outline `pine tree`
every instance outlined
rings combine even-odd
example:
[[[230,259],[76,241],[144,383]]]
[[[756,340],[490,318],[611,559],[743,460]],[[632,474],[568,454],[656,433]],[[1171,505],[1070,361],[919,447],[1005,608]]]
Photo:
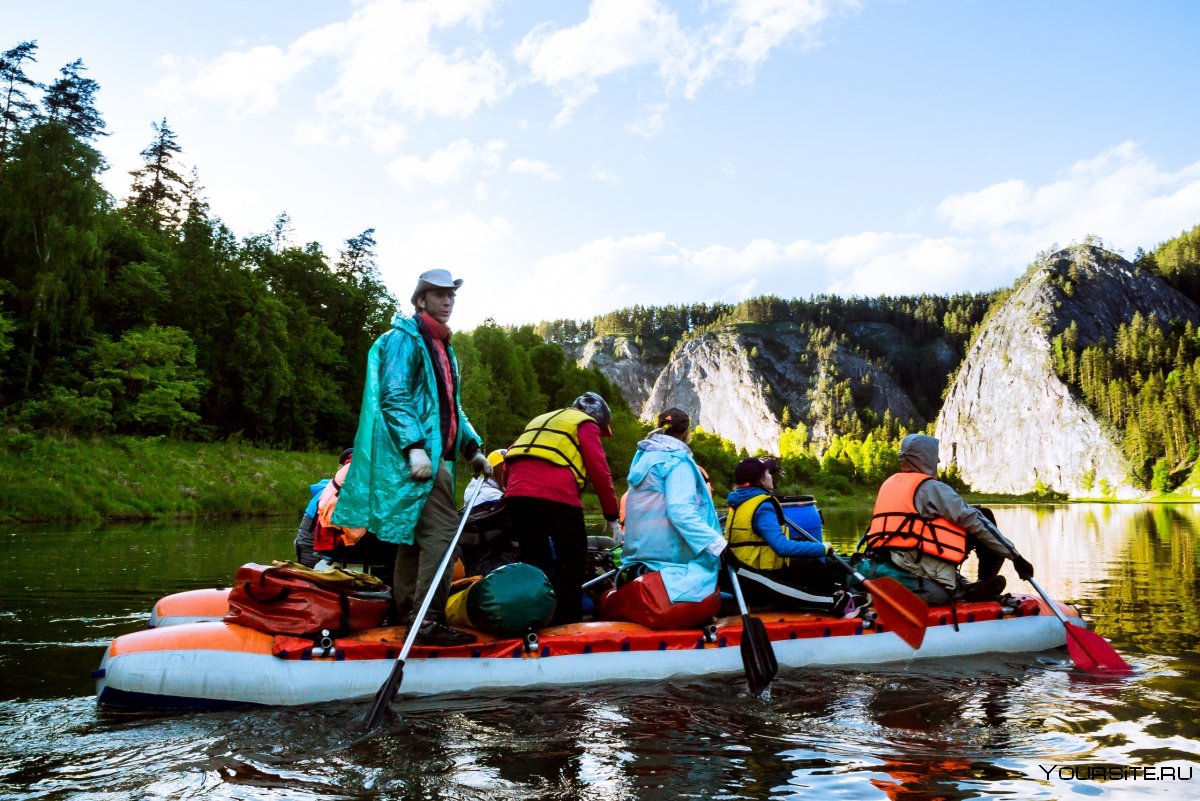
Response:
[[[42,100],[43,106],[50,121],[64,123],[74,137],[82,141],[93,140],[106,134],[103,130],[106,126],[94,104],[99,85],[95,80],[83,77],[82,73],[87,69],[79,58],[60,69],[61,77],[49,86]]]
[[[154,141],[140,153],[144,166],[130,173],[134,178],[128,203],[136,218],[141,218],[158,230],[180,222],[188,184],[175,168],[173,159],[183,151],[164,117],[160,123],[150,123],[156,134]]]
[[[37,47],[37,41],[24,41],[0,55],[0,172],[2,172],[13,141],[17,134],[28,127],[36,111],[36,104],[29,99],[26,90],[40,88],[36,82],[26,76],[22,64],[26,61],[36,61],[35,54]]]

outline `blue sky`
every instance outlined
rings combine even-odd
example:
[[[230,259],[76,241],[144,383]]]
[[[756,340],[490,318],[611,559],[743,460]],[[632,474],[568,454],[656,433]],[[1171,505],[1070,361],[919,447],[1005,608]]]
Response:
[[[296,243],[319,241],[332,256],[344,240],[374,226],[384,279],[405,300],[420,270],[445,266],[465,279],[453,323],[465,329],[489,316],[504,324],[584,317],[626,305],[739,299],[768,292],[784,296],[976,291],[1010,285],[1039,251],[1094,235],[1129,257],[1200,223],[1200,74],[1194,54],[1200,2],[795,0],[524,2],[437,0],[337,2],[6,2],[2,48],[33,38],[40,44],[31,76],[49,82],[63,64],[80,57],[101,87],[97,103],[112,134],[100,143],[110,165],[105,184],[121,200],[153,122],[166,117],[183,147],[182,164],[197,169],[213,210],[241,237],[268,231],[280,211],[291,215]]]

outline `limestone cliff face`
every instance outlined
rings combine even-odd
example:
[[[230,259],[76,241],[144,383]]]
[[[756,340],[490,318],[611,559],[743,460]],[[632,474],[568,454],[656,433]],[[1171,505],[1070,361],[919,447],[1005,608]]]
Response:
[[[1048,489],[1074,496],[1098,495],[1102,480],[1121,498],[1130,498],[1143,494],[1132,482],[1115,433],[1107,431],[1055,373],[1052,360],[1052,339],[1075,320],[1081,345],[1104,338],[1112,342],[1118,326],[1139,311],[1145,316],[1200,320],[1200,308],[1160,280],[1116,255],[1094,247],[1082,246],[1061,251],[1037,264],[1003,304],[993,310],[967,354],[949,390],[937,422],[936,435],[941,441],[942,466],[955,465],[965,481],[978,491],[1019,494],[1033,491],[1039,482]],[[1095,476],[1089,492],[1084,474]]]
[[[641,409],[666,361],[666,349],[660,345],[639,346],[633,339],[625,335],[605,335],[591,340],[585,344],[577,360],[580,367],[597,369],[617,385],[630,408],[636,411]]]
[[[681,343],[656,379],[642,407],[642,418],[649,421],[662,409],[675,405],[690,412],[696,424],[752,452],[759,449],[777,453],[784,409],[788,409],[793,423],[807,424],[813,442],[826,442],[831,433],[818,421],[847,401],[823,390],[839,381],[849,381],[851,408],[870,408],[880,415],[887,411],[899,419],[923,422],[907,395],[881,370],[836,343],[819,354],[799,327],[786,322],[770,324],[741,324],[706,333]]]

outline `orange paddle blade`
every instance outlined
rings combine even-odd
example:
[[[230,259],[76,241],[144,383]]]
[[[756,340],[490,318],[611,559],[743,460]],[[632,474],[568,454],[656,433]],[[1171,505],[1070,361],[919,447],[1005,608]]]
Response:
[[[879,623],[886,630],[893,631],[913,649],[920,649],[928,623],[928,608],[925,602],[897,580],[889,577],[878,577],[863,580],[863,585],[871,595]]]

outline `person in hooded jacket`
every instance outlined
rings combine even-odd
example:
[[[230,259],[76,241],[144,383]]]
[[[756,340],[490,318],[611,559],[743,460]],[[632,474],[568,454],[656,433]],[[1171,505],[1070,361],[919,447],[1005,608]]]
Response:
[[[505,502],[523,562],[536,566],[548,576],[556,594],[556,608],[551,623],[558,626],[583,620],[582,585],[586,568],[588,538],[581,497],[589,479],[593,483],[605,519],[617,535],[618,504],[608,463],[600,440],[602,436],[612,436],[612,414],[607,402],[595,392],[585,392],[569,407],[548,412],[533,419],[505,453],[506,474]]]
[[[730,545],[728,554],[735,567],[747,603],[818,609],[840,615],[852,614],[863,599],[855,598],[840,586],[839,575],[825,564],[826,545],[817,538],[810,538],[785,517],[783,508],[773,493],[778,462],[774,459],[753,457],[741,460],[735,468],[734,487],[727,497],[729,513],[726,519],[725,533]]]
[[[393,591],[398,619],[411,622],[428,592],[435,592],[416,642],[440,645],[457,645],[474,641],[474,636],[445,625],[445,604],[452,574],[445,570],[434,588],[436,572],[458,527],[459,517],[454,500],[454,460],[462,455],[477,473],[492,474],[481,444],[461,405],[459,374],[448,323],[462,279],[453,279],[446,269],[422,272],[411,299],[414,315],[396,314],[390,330],[379,337],[369,351],[365,386],[353,458],[331,523],[350,529],[368,529],[382,541],[397,544],[393,576]]]
[[[325,477],[310,485],[311,498],[303,514],[294,543],[297,562],[307,567],[314,567],[320,560],[320,556],[313,550],[314,538],[314,530],[317,522],[318,508],[324,489],[333,479]],[[346,448],[339,457],[339,471],[352,457],[353,448]]]
[[[952,487],[936,479],[939,458],[937,438],[922,434],[910,434],[901,441],[901,471],[885,480],[878,493],[870,526],[859,545],[867,557],[858,568],[865,577],[892,576],[902,581],[930,604],[943,604],[955,599],[987,600],[996,598],[1005,589],[1005,578],[998,573],[1005,559],[1011,560],[1020,579],[1032,578],[1034,568],[1000,532],[986,510],[968,505]],[[957,570],[973,550],[979,559],[978,582],[968,585]]]
[[[716,592],[722,553],[727,546],[706,480],[686,443],[690,433],[690,417],[680,409],[670,408],[658,415],[658,428],[638,443],[628,476],[629,491],[626,506],[625,539],[621,555],[623,571],[631,573],[658,571],[671,602],[701,602]]]

